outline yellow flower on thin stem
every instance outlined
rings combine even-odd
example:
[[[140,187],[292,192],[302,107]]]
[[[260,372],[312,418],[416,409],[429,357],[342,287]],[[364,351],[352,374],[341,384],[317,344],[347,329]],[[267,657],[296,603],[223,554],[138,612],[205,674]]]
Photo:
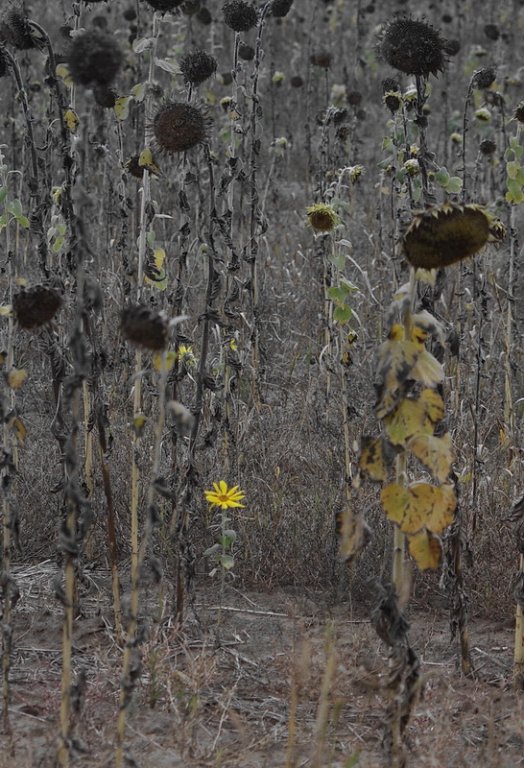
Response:
[[[240,489],[238,485],[230,488],[224,480],[221,480],[217,483],[213,483],[214,490],[205,491],[205,497],[207,502],[212,506],[216,506],[222,509],[235,508],[242,508],[245,506],[239,502],[244,499],[245,495]]]

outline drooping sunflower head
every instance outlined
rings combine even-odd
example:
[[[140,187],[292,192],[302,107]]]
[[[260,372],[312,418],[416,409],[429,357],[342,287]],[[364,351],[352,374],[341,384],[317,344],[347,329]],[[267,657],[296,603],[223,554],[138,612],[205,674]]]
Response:
[[[114,80],[120,68],[122,61],[122,53],[113,35],[108,33],[95,30],[84,32],[73,39],[68,56],[68,63],[72,79],[78,84],[83,85],[97,84],[106,86]]]
[[[322,232],[330,232],[338,225],[339,219],[334,209],[329,205],[322,203],[317,203],[307,208],[307,214],[309,222],[315,231]]]
[[[35,47],[35,40],[32,34],[27,14],[23,3],[18,0],[12,0],[2,14],[0,20],[0,38],[14,47],[20,50],[27,50]]]
[[[62,304],[62,298],[59,292],[51,288],[46,287],[42,285],[38,285],[22,291],[14,296],[13,301],[13,310],[19,325],[25,329],[31,329],[40,327],[51,321],[61,306]]]
[[[153,120],[153,132],[157,143],[160,149],[170,154],[187,151],[206,140],[209,125],[209,121],[202,110],[185,102],[177,102],[173,101],[166,104],[158,111]]]
[[[198,50],[186,54],[180,61],[180,69],[183,75],[185,82],[195,85],[199,85],[212,76],[216,72],[217,66],[217,60],[211,55],[202,50]]]
[[[165,12],[173,10],[182,4],[183,0],[145,0],[155,11]]]
[[[256,25],[258,20],[258,15],[256,9],[250,4],[242,0],[230,0],[224,4],[222,8],[225,24],[236,32],[244,32],[248,31]]]
[[[416,268],[431,269],[445,267],[473,255],[482,249],[487,242],[504,239],[505,229],[501,222],[493,217],[486,209],[477,204],[461,205],[447,202],[440,206],[435,206],[415,215],[403,238],[403,251],[410,264]]]
[[[380,52],[383,59],[394,68],[407,74],[423,76],[436,75],[443,70],[446,62],[446,43],[437,30],[424,21],[408,18],[396,18],[388,24],[384,31],[380,47]]]
[[[130,305],[123,310],[121,317],[121,323],[120,327],[125,338],[134,345],[155,351],[159,351],[164,349],[167,343],[168,327],[165,318],[160,314],[144,305]]]
[[[270,9],[271,15],[275,17],[281,18],[286,16],[290,10],[294,0],[273,0]]]

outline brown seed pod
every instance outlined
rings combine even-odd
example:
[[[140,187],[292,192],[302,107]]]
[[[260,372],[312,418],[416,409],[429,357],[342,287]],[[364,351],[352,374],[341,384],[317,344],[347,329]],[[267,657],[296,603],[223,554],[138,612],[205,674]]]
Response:
[[[148,307],[144,305],[130,305],[122,311],[120,327],[123,335],[131,344],[155,351],[160,351],[164,349],[167,343],[168,327],[166,322],[163,316]]]
[[[212,17],[210,12],[205,6],[200,8],[200,9],[196,15],[196,19],[202,24],[206,26],[212,23]]]
[[[22,291],[14,296],[13,301],[13,310],[19,325],[25,329],[31,329],[42,326],[51,321],[61,306],[62,304],[62,298],[56,290],[41,285],[37,285],[32,288]]]
[[[199,85],[212,76],[216,72],[217,66],[217,60],[211,55],[201,50],[190,52],[183,56],[180,62],[180,69],[186,83],[190,83],[194,85]]]
[[[103,85],[96,85],[93,89],[93,93],[96,103],[100,106],[105,109],[109,109],[114,107],[116,102],[117,95],[114,90]]]
[[[170,102],[163,106],[156,114],[153,123],[153,131],[158,147],[168,153],[176,153],[186,151],[205,141],[207,134],[208,122],[203,112],[199,109],[185,102]]]
[[[244,32],[248,31],[256,25],[258,20],[257,12],[253,6],[243,0],[230,0],[224,4],[222,8],[225,24],[236,32]]]
[[[289,12],[293,4],[293,0],[273,0],[273,1],[270,7],[270,12],[272,16],[279,18],[285,17]]]
[[[19,2],[15,1],[10,3],[3,13],[0,19],[0,38],[17,49],[22,50],[27,50],[35,47],[35,42],[23,2]]]
[[[68,56],[68,63],[71,76],[76,83],[83,85],[94,83],[101,85],[107,85],[116,77],[122,62],[122,53],[113,35],[99,31],[89,31],[81,34],[73,39]]]
[[[435,29],[426,22],[409,18],[397,18],[388,24],[384,32],[380,50],[383,59],[394,68],[407,74],[423,76],[436,75],[445,68],[445,41]]]
[[[185,0],[145,0],[155,11],[165,12],[173,10],[180,6]]]
[[[460,205],[447,202],[441,206],[429,208],[414,217],[403,238],[403,248],[405,256],[412,266],[417,268],[432,269],[448,266],[475,254],[485,246],[488,241],[501,240],[504,235],[504,227],[481,206],[474,204]]]
[[[496,71],[493,67],[489,67],[476,71],[473,77],[473,84],[475,88],[480,89],[487,89],[492,85],[496,78]]]
[[[327,69],[331,66],[332,60],[332,54],[328,51],[319,51],[312,54],[310,58],[311,63],[315,66],[322,68]]]

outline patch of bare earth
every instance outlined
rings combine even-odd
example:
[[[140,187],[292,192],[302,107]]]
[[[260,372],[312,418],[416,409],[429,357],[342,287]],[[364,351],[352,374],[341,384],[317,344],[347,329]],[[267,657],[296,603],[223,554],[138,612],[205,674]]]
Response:
[[[182,630],[176,629],[165,611],[162,621],[149,620],[143,651],[143,668],[127,726],[129,754],[141,768],[174,768],[182,766],[261,768],[311,766],[388,766],[382,747],[388,696],[388,650],[380,643],[366,615],[351,614],[347,604],[331,605],[327,595],[277,591],[270,594],[238,591],[227,587],[223,598],[213,584],[198,587],[195,603]],[[407,730],[407,764],[415,766],[474,766],[512,768],[524,765],[524,698],[511,689],[512,628],[476,620],[470,627],[477,679],[463,679],[456,670],[456,647],[450,643],[446,615],[426,615],[419,611],[411,613],[410,641],[421,658],[423,690]],[[61,608],[50,586],[58,573],[51,563],[22,569],[15,575],[23,593],[16,609],[12,671],[11,733],[1,735],[0,768],[54,765],[60,693]],[[74,672],[85,673],[87,685],[79,699],[74,728],[74,764],[83,767],[109,766],[113,763],[115,722],[118,704],[121,651],[112,633],[107,574],[93,574],[80,589],[82,614],[75,621]],[[150,616],[161,612],[161,602],[151,589],[145,600]]]

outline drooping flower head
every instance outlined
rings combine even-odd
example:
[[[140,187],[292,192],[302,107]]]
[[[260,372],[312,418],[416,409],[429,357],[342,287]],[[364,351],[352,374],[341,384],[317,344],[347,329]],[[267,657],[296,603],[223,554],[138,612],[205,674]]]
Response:
[[[242,0],[229,0],[222,7],[225,24],[236,32],[247,32],[257,24],[258,17],[256,9],[250,4]]]
[[[208,121],[205,115],[200,109],[185,102],[177,102],[173,101],[166,104],[158,111],[153,120],[153,132],[159,148],[170,154],[186,151],[205,141],[207,135]]]
[[[307,213],[309,222],[313,229],[320,232],[328,232],[333,230],[339,222],[339,219],[332,206],[322,203],[317,203],[307,208]]]
[[[68,57],[68,63],[72,79],[79,85],[89,85],[93,83],[99,85],[107,85],[113,81],[119,71],[122,61],[122,53],[113,35],[105,32],[97,31],[87,31],[75,37],[72,42]]]
[[[403,248],[405,256],[412,266],[419,268],[430,269],[448,266],[477,253],[489,242],[502,240],[505,235],[505,227],[486,210],[482,206],[474,204],[462,205],[447,202],[440,206],[435,206],[415,215],[403,238]]]
[[[14,296],[13,301],[13,310],[19,325],[25,329],[31,329],[42,326],[51,321],[61,306],[62,300],[60,293],[54,289],[38,285],[22,291]]]
[[[144,305],[130,305],[123,310],[121,317],[121,326],[122,333],[126,339],[134,345],[155,351],[163,350],[167,344],[168,327],[164,316]]]
[[[380,52],[384,60],[394,68],[407,74],[423,76],[436,75],[443,70],[446,62],[445,52],[446,48],[446,41],[441,37],[439,32],[426,22],[409,18],[397,18],[390,22],[385,29],[380,47]]]
[[[155,11],[165,12],[173,10],[182,4],[183,0],[145,0]]]
[[[1,15],[0,20],[0,38],[14,47],[20,50],[27,50],[35,47],[35,40],[33,36],[25,8],[23,3],[18,0],[12,0]]]
[[[201,50],[188,53],[181,58],[180,65],[180,69],[183,75],[185,82],[195,85],[199,85],[212,76],[216,72],[217,66],[217,60],[211,55]]]

